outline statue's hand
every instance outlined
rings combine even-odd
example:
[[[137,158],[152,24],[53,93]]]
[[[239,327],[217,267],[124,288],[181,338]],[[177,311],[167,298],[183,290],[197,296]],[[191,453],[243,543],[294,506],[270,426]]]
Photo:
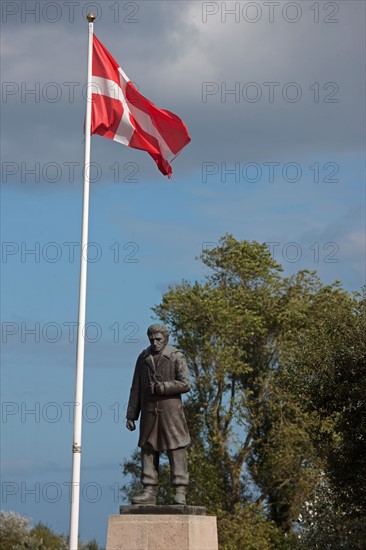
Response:
[[[161,395],[165,393],[165,390],[164,383],[160,382],[156,382],[154,386],[154,391],[157,395]]]
[[[132,420],[127,419],[126,424],[127,429],[130,431],[134,431],[136,429],[135,422]]]

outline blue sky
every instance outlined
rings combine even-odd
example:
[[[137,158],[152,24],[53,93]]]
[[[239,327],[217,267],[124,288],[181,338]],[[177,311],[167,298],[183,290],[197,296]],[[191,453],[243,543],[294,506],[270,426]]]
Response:
[[[207,271],[195,257],[227,231],[237,238],[270,243],[275,257],[288,275],[302,268],[316,269],[327,284],[339,278],[348,290],[359,290],[364,283],[364,201],[365,197],[364,148],[364,4],[360,2],[315,3],[320,14],[315,13],[314,2],[281,3],[271,17],[264,3],[240,2],[240,10],[230,16],[222,7],[235,8],[234,2],[112,2],[94,3],[99,16],[94,31],[146,97],[183,118],[193,140],[173,163],[174,180],[168,181],[157,170],[150,156],[96,136],[92,140],[92,161],[97,164],[95,180],[91,186],[89,238],[91,244],[88,271],[84,407],[80,536],[85,540],[94,537],[104,545],[108,515],[118,513],[118,486],[123,484],[120,464],[132,454],[137,442],[136,434],[127,433],[123,420],[136,356],[147,345],[146,328],[152,321],[152,308],[171,284],[202,279]],[[57,11],[51,2],[42,2],[39,14],[35,2],[4,2],[2,6],[2,181],[1,185],[2,281],[1,291],[2,345],[2,507],[48,523],[58,532],[68,533],[72,432],[70,405],[74,398],[75,346],[72,327],[77,320],[82,193],[83,125],[85,106],[81,91],[86,77],[87,25],[80,10],[91,3],[75,3],[73,15],[62,2]],[[262,97],[253,103],[254,92]]]

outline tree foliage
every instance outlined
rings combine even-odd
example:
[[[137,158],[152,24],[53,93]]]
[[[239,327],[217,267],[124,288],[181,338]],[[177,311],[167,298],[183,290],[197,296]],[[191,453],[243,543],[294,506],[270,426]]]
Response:
[[[189,503],[207,506],[209,512],[218,516],[221,547],[228,550],[232,548],[295,548],[305,528],[298,520],[306,502],[313,502],[324,474],[344,497],[351,494],[359,507],[365,494],[360,484],[364,474],[359,452],[365,448],[364,429],[360,425],[364,407],[364,384],[365,368],[362,358],[360,298],[343,291],[339,283],[324,286],[314,272],[302,271],[291,277],[283,277],[281,266],[273,260],[266,245],[255,242],[237,241],[232,235],[225,235],[214,249],[204,251],[200,258],[210,272],[204,282],[182,283],[170,288],[154,311],[158,318],[169,325],[173,337],[186,356],[192,376],[193,389],[184,403],[192,441],[189,451],[190,488]],[[136,489],[139,474],[137,456],[125,463],[125,473],[132,474]],[[169,498],[168,470],[163,466],[163,496]],[[356,469],[350,472],[350,464],[356,464]],[[337,481],[342,471],[342,482]]]
[[[0,511],[0,537],[2,550],[20,550],[26,548],[32,550],[40,550],[40,546],[39,541],[30,536],[30,527],[29,529],[30,520],[13,512],[9,512]]]
[[[14,512],[10,512],[0,511],[0,532],[1,550],[66,550],[68,547],[67,537],[54,533],[50,527],[40,521],[31,529],[31,520]],[[79,550],[99,550],[99,547],[95,540],[85,543],[79,542]]]
[[[306,527],[303,539],[308,541],[310,548],[364,548],[366,537],[365,521],[366,511],[366,464],[364,459],[366,446],[366,349],[365,335],[366,306],[365,295],[344,293],[339,286],[331,292],[329,288],[323,288],[317,295],[311,307],[311,315],[315,322],[304,332],[297,334],[283,356],[282,367],[277,378],[280,386],[289,389],[303,411],[311,420],[311,438],[318,455],[322,461],[322,467],[316,488],[314,501],[305,506],[304,514]]]

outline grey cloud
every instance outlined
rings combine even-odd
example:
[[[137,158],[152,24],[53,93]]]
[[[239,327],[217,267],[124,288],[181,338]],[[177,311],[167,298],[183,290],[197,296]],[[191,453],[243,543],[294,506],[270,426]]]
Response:
[[[202,161],[217,159],[225,161],[287,158],[309,154],[337,154],[339,150],[360,151],[363,146],[363,108],[364,87],[362,72],[364,58],[362,21],[363,5],[358,2],[340,2],[339,23],[327,25],[323,23],[315,24],[308,18],[291,25],[283,21],[271,24],[263,20],[256,24],[238,23],[229,18],[222,24],[219,18],[202,24],[202,3],[180,2],[142,2],[138,13],[139,23],[127,25],[113,24],[106,17],[96,24],[96,32],[130,77],[139,84],[141,91],[158,105],[177,113],[185,120],[193,141],[176,162],[184,173],[200,172]],[[52,160],[68,161],[82,158],[82,132],[85,104],[81,92],[85,84],[86,68],[86,24],[80,20],[74,23],[17,25],[15,34],[12,25],[3,27],[7,45],[4,56],[3,76],[5,81],[31,87],[38,81],[40,86],[40,103],[35,103],[30,94],[22,104],[19,94],[9,96],[3,110],[4,158],[19,161],[25,159],[46,162]],[[151,160],[141,153],[133,156],[122,147],[120,157],[116,145],[101,146],[101,139],[95,138],[95,159],[111,164],[120,158],[138,159],[144,177],[148,174]],[[296,82],[303,96],[298,102],[284,101],[282,93],[295,94],[296,88],[286,88],[289,82]],[[59,101],[53,103],[41,96],[57,92],[48,85],[56,81],[62,94]],[[202,102],[202,85],[205,92],[205,83],[213,83],[218,91]],[[255,87],[245,88],[249,81],[255,83],[263,98],[254,103],[243,98],[256,93]],[[268,102],[270,90],[269,82],[279,83],[273,87],[274,102]],[[239,91],[237,103],[233,94],[224,94],[237,86]],[[70,83],[74,83],[75,97],[70,101]],[[323,103],[327,98],[338,99],[338,103]],[[334,81],[339,91],[332,85],[322,87]],[[319,90],[319,102],[314,101]]]

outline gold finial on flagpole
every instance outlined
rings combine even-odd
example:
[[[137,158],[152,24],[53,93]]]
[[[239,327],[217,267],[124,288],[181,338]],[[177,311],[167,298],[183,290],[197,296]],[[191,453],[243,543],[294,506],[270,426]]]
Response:
[[[93,14],[94,13],[90,11],[87,15],[86,18],[87,19],[89,23],[93,23],[96,18],[97,17]]]

